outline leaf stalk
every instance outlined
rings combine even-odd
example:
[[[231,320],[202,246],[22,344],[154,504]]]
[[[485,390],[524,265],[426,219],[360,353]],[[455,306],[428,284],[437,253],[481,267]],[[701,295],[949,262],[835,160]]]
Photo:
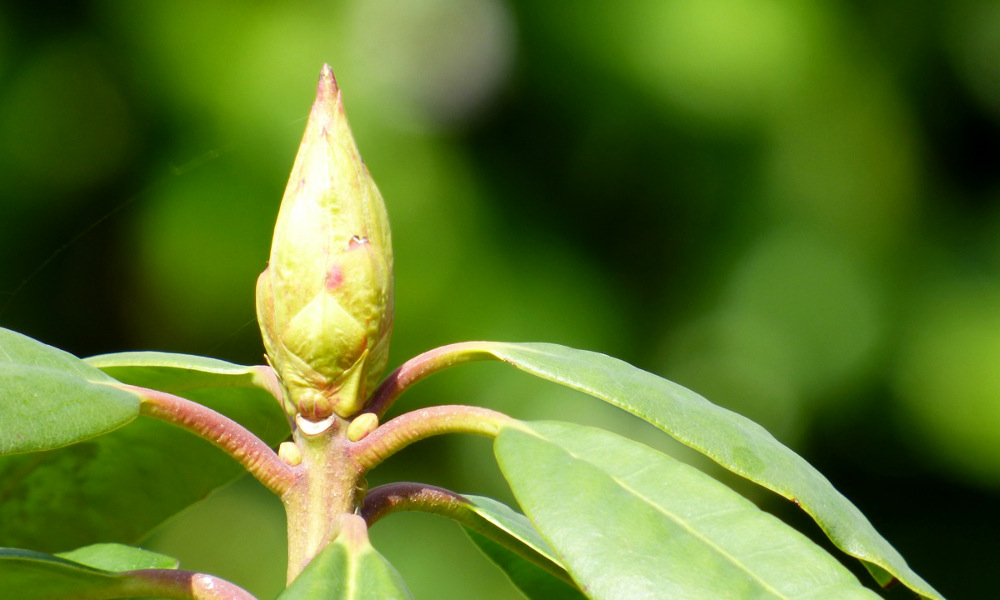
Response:
[[[201,404],[165,392],[124,384],[115,385],[140,397],[140,414],[176,425],[201,437],[227,453],[238,462],[267,488],[279,496],[283,495],[293,483],[296,476],[292,469],[279,458],[276,452],[250,431],[235,421]]]
[[[257,598],[245,590],[228,581],[208,574],[170,569],[147,569],[127,572],[127,589],[122,591],[128,595],[115,597],[130,597],[147,596],[172,600],[257,600]]]
[[[385,423],[349,448],[352,458],[366,471],[370,470],[398,451],[415,442],[436,435],[451,433],[465,433],[482,435],[495,438],[504,426],[515,424],[516,420],[500,412],[479,407],[459,405],[445,405],[422,408],[405,413]]]
[[[449,367],[468,362],[497,359],[494,355],[483,349],[484,342],[471,341],[451,344],[432,349],[408,360],[401,365],[382,381],[373,393],[363,412],[371,412],[381,418],[393,404],[396,399],[412,385],[432,374]]]

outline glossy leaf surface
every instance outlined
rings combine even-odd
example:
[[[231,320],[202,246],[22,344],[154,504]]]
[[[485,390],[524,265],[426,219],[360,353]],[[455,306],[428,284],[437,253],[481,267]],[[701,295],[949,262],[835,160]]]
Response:
[[[862,560],[880,584],[887,585],[895,578],[925,598],[941,599],[941,595],[909,567],[899,553],[879,534],[859,510],[833,487],[827,479],[803,459],[749,419],[711,403],[699,395],[681,386],[606,355],[549,344],[520,344],[489,342],[478,342],[466,345],[472,352],[481,352],[535,375],[594,396],[621,408],[655,425],[673,437],[710,457],[728,469],[797,502],[811,516],[841,550]]]
[[[23,547],[52,551],[100,542],[135,543],[161,522],[244,473],[240,465],[206,441],[169,424],[143,417],[110,433],[74,445],[42,453],[0,457],[0,545]],[[221,361],[184,356],[141,353],[145,359],[160,356],[159,366],[147,359],[128,366],[112,355],[87,360],[106,367],[122,382],[144,387],[155,383],[159,389],[172,392],[212,408],[242,424],[272,446],[288,437],[289,426],[276,400],[264,390],[251,384],[243,366],[231,365],[215,373],[206,368],[207,360],[215,369]]]
[[[139,413],[139,399],[133,395],[108,385],[115,383],[112,378],[70,354],[9,330],[0,328],[0,455],[47,450],[61,447],[98,436],[118,428],[136,418]]]
[[[721,598],[828,599],[877,598],[835,559],[798,532],[757,507],[737,493],[694,468],[636,442],[602,430],[565,423],[537,422],[504,428],[494,446],[502,470],[523,509],[541,533],[559,553],[573,576],[593,599],[654,598],[716,599]]]
[[[338,537],[315,557],[277,600],[313,600],[324,598],[343,600],[399,600],[412,598],[400,575],[390,563],[370,545],[364,521],[353,515],[347,515],[344,528]]]

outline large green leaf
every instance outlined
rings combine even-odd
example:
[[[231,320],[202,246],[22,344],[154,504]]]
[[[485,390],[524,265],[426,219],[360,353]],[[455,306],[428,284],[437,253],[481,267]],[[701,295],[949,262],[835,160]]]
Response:
[[[0,455],[53,449],[98,436],[118,428],[136,418],[139,413],[139,399],[133,395],[108,385],[115,382],[104,373],[72,355],[12,331],[0,327]]]
[[[145,585],[144,580],[119,571],[152,568],[171,568],[177,565],[174,559],[143,550],[107,544],[98,547],[83,548],[60,557],[26,550],[0,548],[0,583],[4,597],[20,600],[90,600],[133,597],[125,595],[127,590]],[[105,568],[95,568],[92,563],[101,563]]]
[[[571,574],[591,598],[602,599],[680,598],[713,600],[723,598],[839,600],[879,597],[863,586],[838,561],[794,529],[766,513],[735,492],[696,469],[638,443],[603,430],[565,423],[537,422],[505,427],[494,446],[502,470],[525,513],[562,558]]]
[[[944,598],[908,566],[903,558],[875,529],[859,510],[833,487],[828,480],[803,459],[749,419],[713,404],[690,390],[609,356],[550,344],[520,344],[489,342],[463,344],[465,351],[484,353],[527,372],[607,401],[655,425],[675,438],[710,457],[723,466],[794,501],[813,517],[834,543],[846,553],[862,560],[880,584],[887,585],[895,578],[925,598],[939,599]]]
[[[143,417],[108,434],[53,451],[0,458],[0,544],[53,551],[100,542],[135,543],[161,522],[244,473],[239,464],[206,441],[172,425]],[[90,360],[109,369],[121,382],[146,387],[154,381],[162,391],[173,392],[209,407],[237,421],[273,446],[289,436],[288,422],[274,397],[256,385],[242,367],[195,357],[158,354],[127,355],[142,358],[129,365],[119,356],[98,357]]]
[[[356,600],[388,600],[407,599],[412,598],[402,578],[390,563],[370,545],[363,519],[350,514],[345,519],[345,525],[337,539],[321,551],[283,593],[276,600],[314,600],[321,599]]]

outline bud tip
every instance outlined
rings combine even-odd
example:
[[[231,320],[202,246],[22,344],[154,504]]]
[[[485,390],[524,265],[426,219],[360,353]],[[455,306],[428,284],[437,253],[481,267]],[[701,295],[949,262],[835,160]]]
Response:
[[[316,104],[321,105],[327,102],[331,102],[336,105],[339,104],[340,96],[340,91],[332,69],[328,64],[324,64],[322,68],[317,88]]]

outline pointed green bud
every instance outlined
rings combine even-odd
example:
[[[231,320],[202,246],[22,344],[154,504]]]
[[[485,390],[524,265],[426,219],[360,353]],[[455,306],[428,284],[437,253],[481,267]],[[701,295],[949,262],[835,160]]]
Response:
[[[393,315],[393,262],[388,218],[382,198],[361,159],[347,121],[339,89],[329,66],[324,65],[308,123],[286,188],[276,224],[268,266],[257,283],[257,311],[268,359],[278,374],[286,395],[286,411],[291,415],[300,414],[311,420],[321,420],[334,413],[346,419],[359,411],[385,369]]]

